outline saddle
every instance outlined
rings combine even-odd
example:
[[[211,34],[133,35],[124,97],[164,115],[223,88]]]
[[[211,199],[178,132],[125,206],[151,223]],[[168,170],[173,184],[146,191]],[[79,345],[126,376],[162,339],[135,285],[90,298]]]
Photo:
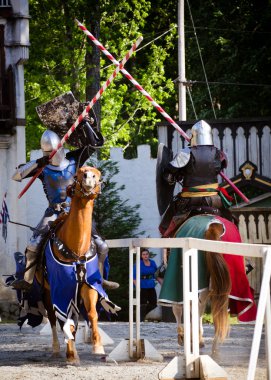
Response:
[[[227,219],[235,224],[237,223],[230,210],[226,209],[222,204],[219,196],[211,196],[213,197],[193,198],[184,198],[176,197],[173,201],[169,206],[164,215],[160,224],[159,229],[161,233],[164,238],[174,237],[176,232],[181,225],[188,219],[193,216],[205,214],[209,214],[217,216],[221,216]]]

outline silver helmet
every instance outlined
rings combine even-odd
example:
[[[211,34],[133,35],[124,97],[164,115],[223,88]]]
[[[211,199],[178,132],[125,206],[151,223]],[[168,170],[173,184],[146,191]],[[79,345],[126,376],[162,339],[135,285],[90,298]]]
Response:
[[[44,156],[47,155],[48,155],[55,149],[56,149],[61,140],[60,139],[58,135],[54,132],[50,130],[46,130],[42,135],[40,142],[41,148],[43,152]]]
[[[206,122],[202,119],[192,126],[192,137],[190,143],[191,146],[206,145],[213,145],[213,139],[211,126]]]
[[[61,140],[58,135],[54,132],[50,130],[46,130],[42,135],[40,142],[41,148],[43,152],[43,156],[49,156],[52,152],[53,150],[57,149],[58,145],[59,144]],[[68,162],[65,157],[66,155],[63,147],[61,147],[54,155],[52,158],[51,163],[54,166],[59,166],[63,168],[67,166]]]

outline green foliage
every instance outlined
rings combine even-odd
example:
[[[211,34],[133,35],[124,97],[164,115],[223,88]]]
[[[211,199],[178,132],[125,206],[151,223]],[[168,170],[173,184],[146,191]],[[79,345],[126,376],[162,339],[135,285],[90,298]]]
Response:
[[[210,90],[217,118],[232,118],[266,116],[271,114],[269,98],[271,93],[271,73],[265,69],[271,57],[270,27],[271,9],[270,1],[245,1],[239,2],[235,1],[230,3],[225,1],[215,2],[203,2],[196,0],[192,6],[192,11],[194,23],[198,28],[197,35],[207,76],[209,82],[220,82],[215,84],[210,84]],[[205,81],[204,75],[196,43],[194,32],[191,27],[191,23],[187,22],[188,32],[186,36],[187,77],[192,80]],[[192,92],[195,108],[199,118],[214,118],[206,84],[195,84],[192,88]],[[188,104],[188,114],[193,118],[192,108]],[[189,11],[186,6],[186,20],[190,20]]]
[[[95,166],[101,171],[104,183],[102,192],[95,201],[94,212],[94,218],[96,223],[97,229],[105,239],[119,239],[124,238],[137,237],[144,234],[144,231],[138,231],[141,220],[138,211],[140,205],[130,206],[127,200],[123,200],[122,192],[125,187],[119,186],[114,182],[113,177],[119,173],[117,163],[112,161],[89,161],[87,165]],[[108,291],[110,298],[123,309],[118,313],[118,320],[128,320],[129,310],[128,299],[129,301],[129,252],[127,248],[122,249],[110,249],[109,252],[110,267],[109,280],[118,282],[121,286],[116,290]]]
[[[204,313],[202,319],[203,324],[213,324],[213,319],[211,315],[212,314]],[[239,323],[237,317],[229,317],[230,319],[230,325],[235,325]]]
[[[178,87],[174,85],[178,76],[178,64],[177,1],[145,0],[120,0],[99,2],[92,0],[46,0],[40,1],[30,0],[30,59],[25,68],[27,131],[27,151],[39,148],[39,137],[44,128],[36,116],[35,107],[71,89],[78,100],[85,101],[88,86],[93,80],[86,67],[86,52],[94,52],[94,46],[73,22],[76,17],[89,28],[100,21],[100,40],[116,58],[120,60],[139,36],[143,35],[144,39],[137,52],[126,64],[126,68],[151,96],[174,119],[178,119]],[[267,1],[234,1],[206,2],[195,0],[189,5],[185,1],[185,22],[186,76],[188,80],[195,81],[191,89],[191,95],[198,119],[214,119],[212,107],[213,103],[217,118],[230,118],[270,116],[271,76],[270,66],[271,54],[270,24],[271,16],[271,4]],[[105,148],[101,152],[102,157],[108,157],[110,145],[123,147],[127,158],[135,157],[137,144],[147,143],[151,145],[152,155],[156,153],[157,141],[156,125],[163,117],[128,80],[119,74],[101,98],[101,129],[106,138]],[[100,59],[100,79],[103,84],[114,69],[111,63],[102,53]],[[191,103],[187,96],[187,118],[192,120],[196,117]],[[209,92],[206,84],[201,59],[209,82]]]

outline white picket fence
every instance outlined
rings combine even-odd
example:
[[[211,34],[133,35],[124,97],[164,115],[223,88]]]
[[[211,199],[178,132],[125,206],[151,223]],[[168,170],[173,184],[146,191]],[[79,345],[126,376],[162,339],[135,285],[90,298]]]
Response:
[[[130,359],[139,358],[142,347],[142,341],[140,337],[140,247],[153,248],[177,248],[179,247],[183,249],[183,268],[184,274],[183,278],[184,300],[184,369],[186,378],[200,378],[200,371],[201,357],[199,353],[199,332],[198,309],[198,288],[197,263],[197,254],[198,250],[228,254],[240,255],[248,257],[259,257],[263,259],[263,273],[254,332],[251,349],[250,358],[247,376],[247,380],[254,380],[258,358],[263,325],[265,322],[265,329],[267,368],[267,379],[271,380],[271,320],[270,297],[271,259],[271,247],[266,245],[222,242],[190,238],[172,238],[168,239],[152,238],[132,239],[126,239],[106,240],[110,248],[129,248],[129,340],[127,348]],[[133,263],[134,255],[136,255],[136,266],[137,270],[136,287],[136,298],[133,297]],[[136,308],[136,320],[135,324],[136,330],[134,341],[134,333],[133,310],[134,305]],[[189,265],[191,268],[192,278],[190,278],[190,274]],[[134,345],[137,351],[134,354]],[[170,378],[167,372],[166,379]],[[159,375],[160,380],[164,377]],[[177,378],[172,375],[172,379]],[[179,361],[175,361],[179,365]],[[176,374],[176,367],[174,371]]]

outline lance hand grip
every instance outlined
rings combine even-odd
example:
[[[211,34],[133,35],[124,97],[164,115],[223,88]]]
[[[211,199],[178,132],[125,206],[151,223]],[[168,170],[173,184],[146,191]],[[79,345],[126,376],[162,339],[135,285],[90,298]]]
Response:
[[[29,188],[32,184],[39,176],[42,172],[44,168],[45,167],[42,167],[38,169],[38,170],[35,174],[29,181],[22,191],[20,193],[18,196],[18,199],[20,199]],[[53,157],[58,150],[63,144],[62,145],[61,142],[58,145],[57,149],[53,150],[50,155],[49,158],[49,160]]]

